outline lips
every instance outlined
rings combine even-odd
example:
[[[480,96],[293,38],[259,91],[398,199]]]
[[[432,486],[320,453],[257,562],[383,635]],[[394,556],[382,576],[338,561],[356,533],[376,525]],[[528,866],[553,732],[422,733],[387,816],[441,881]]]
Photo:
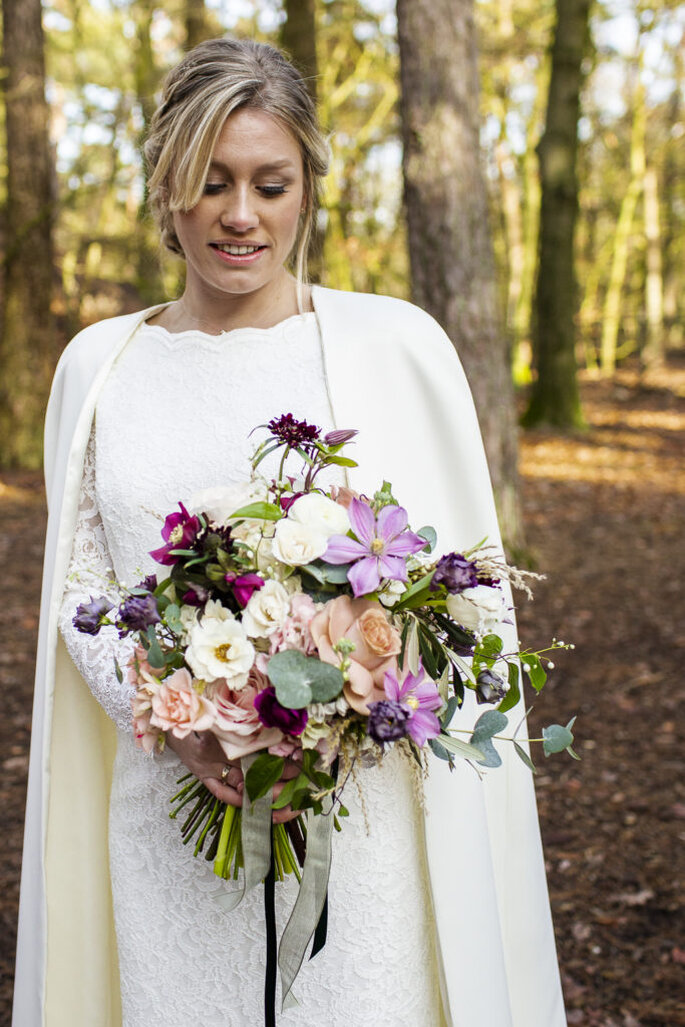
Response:
[[[233,266],[239,266],[252,263],[258,260],[268,247],[262,244],[232,243],[225,243],[209,243],[210,247],[217,255],[222,262]]]

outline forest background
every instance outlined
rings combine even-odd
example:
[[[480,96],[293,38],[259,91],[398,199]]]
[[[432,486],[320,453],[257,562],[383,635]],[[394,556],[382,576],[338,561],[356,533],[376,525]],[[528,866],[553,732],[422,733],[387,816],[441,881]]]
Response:
[[[306,0],[3,0],[3,66],[0,120],[0,546],[21,616],[0,654],[0,678],[10,713],[0,725],[8,746],[0,797],[12,806],[12,840],[0,876],[8,885],[0,909],[11,942],[16,894],[42,520],[39,494],[42,418],[52,370],[68,338],[93,321],[180,294],[183,262],[161,250],[147,209],[140,146],[164,74],[194,42],[226,32],[284,45],[308,75],[333,150],[312,274],[325,285],[413,298],[439,318],[461,354],[474,390],[510,547],[521,558],[553,571],[554,581],[542,585],[534,614],[522,612],[523,628],[576,630],[584,646],[579,671],[558,671],[547,711],[584,717],[581,769],[552,771],[537,780],[570,1023],[606,1027],[670,1027],[685,1022],[675,983],[685,947],[673,924],[681,903],[676,843],[682,848],[685,799],[672,763],[660,761],[677,743],[673,682],[683,642],[676,592],[682,552],[685,331],[683,325],[685,154],[683,79],[684,4],[665,0],[397,0]],[[0,953],[1,970],[11,967],[11,948]],[[4,984],[0,992],[0,1024],[8,1006]],[[517,419],[525,426],[517,460]],[[597,741],[611,722],[612,743]],[[632,553],[642,561],[636,585]]]

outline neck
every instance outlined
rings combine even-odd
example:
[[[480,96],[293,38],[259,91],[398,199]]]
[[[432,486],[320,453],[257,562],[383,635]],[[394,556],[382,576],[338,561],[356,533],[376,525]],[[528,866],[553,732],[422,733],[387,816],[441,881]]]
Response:
[[[298,308],[297,287],[295,280],[286,271],[277,283],[270,283],[270,288],[242,295],[206,294],[204,289],[194,287],[188,282],[181,298],[167,308],[159,322],[171,330],[179,332],[195,328],[211,334],[217,334],[241,327],[269,328],[291,316],[311,309],[309,290],[305,288],[302,309]]]

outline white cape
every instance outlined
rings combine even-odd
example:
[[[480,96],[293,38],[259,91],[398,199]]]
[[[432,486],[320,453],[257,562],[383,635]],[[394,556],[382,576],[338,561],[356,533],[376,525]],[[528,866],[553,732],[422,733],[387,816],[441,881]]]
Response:
[[[107,809],[116,731],[71,663],[56,626],[71,549],[85,451],[99,391],[116,357],[155,308],[94,324],[80,333],[64,351],[56,372],[46,418],[45,467],[49,515],[46,545],[25,834],[13,1027],[118,1027],[121,1023],[116,943],[113,929],[107,853]],[[425,843],[442,973],[441,983],[447,1027],[561,1027],[565,1024],[531,774],[507,746],[500,745],[505,764],[482,780],[463,762],[453,774],[435,758],[426,787]],[[418,308],[398,300],[315,288],[312,295],[321,333],[329,394],[336,427],[359,429],[354,455],[360,466],[350,475],[353,488],[373,493],[385,477],[415,527],[430,523],[437,528],[440,552],[471,547],[485,537],[499,544],[499,532],[481,438],[469,388],[451,343],[434,321]]]

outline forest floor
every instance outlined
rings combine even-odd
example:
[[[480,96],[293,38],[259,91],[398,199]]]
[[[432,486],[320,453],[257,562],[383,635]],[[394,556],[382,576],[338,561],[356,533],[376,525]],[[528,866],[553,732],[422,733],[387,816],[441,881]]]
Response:
[[[685,577],[685,359],[682,355],[646,378],[624,369],[610,382],[583,380],[582,393],[589,430],[572,438],[529,432],[522,439],[521,474],[528,543],[535,567],[549,576],[537,585],[534,603],[520,603],[519,620],[524,643],[542,647],[552,636],[576,643],[575,652],[559,653],[547,687],[536,702],[530,726],[578,717],[575,730],[580,763],[563,754],[548,761],[538,755],[536,783],[569,1024],[584,1027],[677,1027],[685,1024],[683,900],[685,813],[682,700],[685,647],[683,584]],[[4,701],[0,723],[0,807],[4,811],[0,865],[0,1025],[9,1024],[17,898],[44,517],[42,489],[38,475],[14,474],[0,478],[0,553],[8,617],[4,646],[0,647],[0,687]]]

